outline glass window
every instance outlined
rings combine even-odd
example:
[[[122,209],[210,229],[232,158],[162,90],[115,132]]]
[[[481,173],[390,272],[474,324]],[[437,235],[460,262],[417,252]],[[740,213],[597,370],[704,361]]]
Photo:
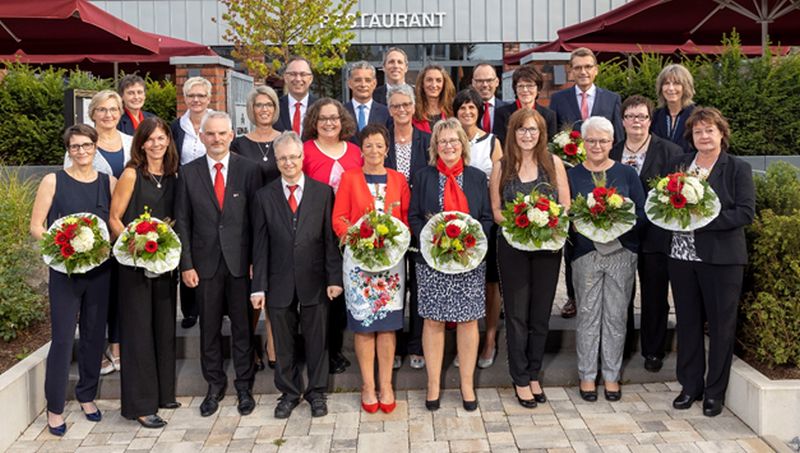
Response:
[[[475,61],[479,61],[502,60],[503,56],[503,49],[502,44],[469,44],[466,46],[467,50],[467,60]]]

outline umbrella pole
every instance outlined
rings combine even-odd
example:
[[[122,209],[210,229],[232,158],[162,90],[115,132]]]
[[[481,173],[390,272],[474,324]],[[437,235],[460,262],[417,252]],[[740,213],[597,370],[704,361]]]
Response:
[[[762,56],[766,54],[768,43],[768,23],[766,20],[762,21],[761,22],[761,30],[762,50]]]
[[[115,61],[114,63],[113,61],[114,82],[114,87],[118,87],[119,71],[119,63]]]

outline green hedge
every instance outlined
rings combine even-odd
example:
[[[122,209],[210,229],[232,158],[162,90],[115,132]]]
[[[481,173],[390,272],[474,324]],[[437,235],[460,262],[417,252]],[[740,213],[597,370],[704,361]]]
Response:
[[[678,62],[686,66],[693,75],[696,93],[694,100],[699,105],[718,107],[731,123],[731,152],[740,155],[796,155],[800,146],[800,54],[793,54],[783,57],[770,55],[749,59],[742,53],[738,35],[734,34],[723,41],[724,51],[721,55],[684,56]],[[654,54],[644,54],[632,57],[631,62],[616,59],[602,64],[596,81],[597,85],[620,93],[623,99],[632,94],[641,94],[656,100],[655,83],[658,73],[669,62],[662,56]]]
[[[0,125],[0,158],[8,165],[57,165],[62,163],[64,154],[61,136],[64,127],[63,112],[64,90],[71,89],[101,90],[113,88],[113,80],[109,79],[97,78],[86,72],[52,68],[37,68],[22,64],[6,63],[6,74],[0,83],[0,118],[4,118]],[[174,120],[176,108],[175,87],[170,81],[155,81],[147,78],[148,96],[144,109],[163,116],[168,121]]]

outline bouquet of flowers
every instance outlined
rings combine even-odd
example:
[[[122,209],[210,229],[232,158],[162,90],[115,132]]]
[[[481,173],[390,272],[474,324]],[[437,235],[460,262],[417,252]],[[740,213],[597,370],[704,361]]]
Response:
[[[152,278],[175,269],[179,265],[181,250],[181,242],[171,226],[174,222],[158,219],[151,216],[149,207],[145,206],[144,213],[130,223],[119,237],[114,245],[113,252],[118,262],[126,266],[141,267],[145,269],[145,275]]]
[[[105,222],[94,214],[88,213],[76,213],[61,218],[55,221],[44,235],[40,243],[41,250],[44,262],[54,270],[70,275],[74,273],[79,274],[85,273],[97,267],[108,259],[110,250],[109,233]]]
[[[479,222],[468,214],[456,211],[445,211],[431,217],[420,234],[420,246],[422,254],[428,265],[440,272],[451,274],[463,273],[475,269],[482,261],[488,248],[488,242]]]
[[[552,141],[548,146],[551,152],[562,159],[565,163],[571,167],[575,166],[586,160],[586,152],[583,140],[579,131],[573,131],[565,130],[558,133],[554,136]]]
[[[633,201],[617,193],[616,187],[605,187],[605,178],[595,180],[595,188],[585,198],[581,193],[573,200],[570,211],[570,215],[578,232],[593,241],[600,243],[609,243],[633,228],[637,218]]]
[[[360,218],[356,223],[349,228],[341,240],[341,244],[346,246],[346,251],[357,265],[368,272],[381,272],[392,268],[403,258],[410,244],[410,232],[406,225],[389,213],[383,213],[376,210],[371,210]]]
[[[659,179],[651,180],[651,186],[645,206],[647,216],[657,226],[672,231],[686,232],[695,230],[708,224],[719,214],[721,206],[718,197],[705,179],[698,176],[682,172],[676,172]]]
[[[510,245],[517,249],[526,251],[547,250],[557,250],[563,247],[567,237],[569,223],[567,214],[565,209],[553,200],[540,194],[535,190],[528,195],[518,194],[512,202],[507,202],[502,212],[504,220],[501,224],[503,235]]]

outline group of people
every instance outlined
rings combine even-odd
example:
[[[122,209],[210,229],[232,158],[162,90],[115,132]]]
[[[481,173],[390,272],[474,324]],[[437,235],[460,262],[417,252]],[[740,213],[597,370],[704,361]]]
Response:
[[[256,371],[269,366],[281,395],[273,415],[286,419],[304,397],[314,417],[327,415],[328,374],[341,373],[351,364],[342,353],[343,329],[351,329],[362,380],[361,399],[364,412],[392,412],[397,405],[391,377],[407,355],[411,368],[427,370],[426,408],[439,409],[446,329],[455,329],[462,401],[467,412],[478,408],[474,372],[495,364],[501,303],[504,310],[509,370],[519,404],[529,409],[547,401],[541,382],[546,338],[563,257],[566,266],[569,301],[562,314],[575,315],[580,396],[596,402],[599,373],[607,401],[620,400],[623,347],[638,269],[642,301],[641,348],[647,370],[659,371],[665,354],[669,283],[676,306],[678,345],[677,374],[682,390],[672,405],[682,410],[701,400],[707,416],[721,413],[733,351],[737,304],[747,257],[744,230],[754,216],[754,190],[748,164],[727,153],[731,130],[718,109],[694,106],[692,75],[681,65],[667,65],[657,80],[658,110],[645,96],[620,97],[593,84],[599,68],[593,52],[583,48],[572,51],[569,66],[575,85],[552,95],[549,108],[536,102],[544,81],[535,67],[521,66],[512,77],[516,101],[507,104],[494,96],[499,83],[494,67],[483,63],[474,68],[471,88],[457,92],[446,70],[433,64],[421,70],[414,86],[406,84],[407,56],[400,48],[391,48],[384,57],[385,85],[377,86],[376,69],[364,61],[351,66],[348,79],[353,98],[346,103],[309,94],[314,75],[307,60],[297,56],[288,61],[283,75],[287,94],[280,98],[269,86],[257,86],[246,99],[252,132],[235,138],[228,114],[209,109],[212,85],[201,77],[190,78],[182,85],[187,112],[170,124],[143,111],[145,82],[135,74],[122,78],[118,93],[103,91],[94,96],[88,109],[95,127],[80,124],[66,128],[64,169],[42,179],[33,209],[30,232],[38,239],[55,220],[70,213],[91,212],[107,222],[113,239],[148,206],[154,217],[173,219],[183,247],[178,270],[152,278],[141,269],[106,263],[84,274],[69,276],[50,270],[50,299],[53,339],[47,363],[46,392],[49,432],[60,436],[67,430],[63,414],[74,329],[79,320],[77,399],[89,421],[102,419],[95,401],[101,367],[121,371],[122,415],[152,429],[166,425],[157,409],[180,407],[175,397],[175,323],[178,292],[185,329],[200,324],[202,372],[209,389],[199,409],[202,416],[214,414],[227,389],[221,328],[224,315],[229,318],[238,412],[247,416],[255,407],[252,391]],[[596,243],[572,229],[564,251],[521,251],[497,233],[505,203],[535,189],[568,209],[575,196],[589,194],[599,176],[636,204],[636,227],[610,243]],[[679,169],[703,174],[720,199],[721,214],[707,226],[690,233],[671,233],[648,222],[643,210],[649,180]],[[453,275],[435,270],[415,249],[428,218],[442,211],[461,211],[479,222],[490,247],[484,261],[471,271]],[[413,244],[405,259],[386,271],[368,272],[340,250],[340,240],[363,215],[374,210],[387,213],[409,227]],[[569,169],[547,147],[558,129],[580,130],[587,160]],[[253,333],[264,309],[267,335],[263,344]],[[704,320],[710,337],[708,367],[705,360]],[[482,345],[477,321],[485,317],[486,331]]]

